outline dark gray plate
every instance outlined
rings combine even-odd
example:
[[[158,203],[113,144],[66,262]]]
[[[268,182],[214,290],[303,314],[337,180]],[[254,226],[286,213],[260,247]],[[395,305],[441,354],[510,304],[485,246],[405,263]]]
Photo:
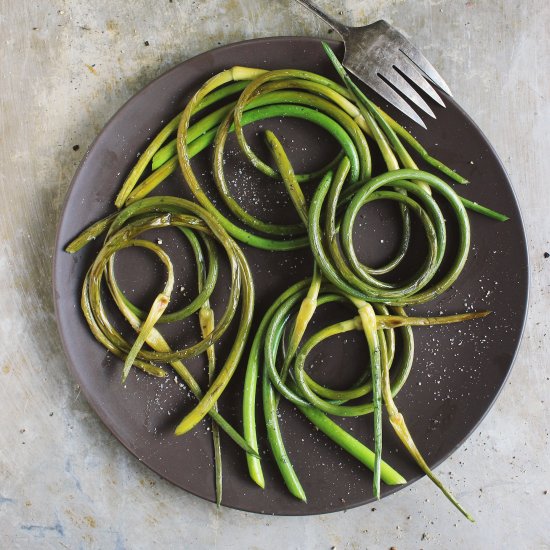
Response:
[[[269,68],[303,68],[335,77],[317,39],[292,37],[254,40],[220,48],[188,60],[154,81],[121,108],[91,146],[72,182],[59,226],[54,269],[55,302],[59,328],[72,373],[95,411],[124,446],[154,471],[186,490],[208,500],[214,500],[212,453],[209,423],[205,421],[192,433],[176,439],[172,429],[195,402],[172,378],[163,381],[132,373],[125,388],[119,384],[120,365],[91,337],[80,310],[79,297],[83,276],[100,243],[95,243],[72,257],[62,248],[89,223],[112,211],[113,198],[147,140],[171,118],[205,79],[233,64]],[[448,97],[446,110],[431,104],[438,120],[428,120],[429,131],[411,128],[428,150],[471,180],[471,185],[459,188],[462,195],[508,214],[511,219],[504,224],[471,214],[473,245],[467,265],[458,283],[437,302],[417,311],[454,313],[468,309],[492,309],[494,314],[476,323],[415,330],[416,356],[413,372],[396,400],[429,464],[434,467],[461,445],[487,412],[505,382],[518,347],[526,311],[528,270],[525,239],[519,212],[510,183],[493,149],[472,120]],[[266,488],[262,491],[248,479],[243,453],[224,437],[224,505],[254,512],[288,515],[320,514],[349,508],[372,501],[371,473],[340,450],[285,404],[282,408],[282,426],[289,453],[309,498],[306,505],[289,496],[267,452],[265,456]],[[255,277],[257,295],[256,322],[274,298],[293,282],[311,273],[309,253],[272,253],[244,247]],[[294,219],[281,187],[249,170],[232,144],[226,167],[237,197],[248,208],[270,219]],[[336,339],[315,351],[316,376],[330,384],[344,386],[365,366],[366,349],[360,338]],[[261,124],[279,131],[299,169],[320,166],[334,150],[334,143],[313,126],[293,120],[274,120]],[[397,230],[392,209],[381,206],[365,211],[364,226],[355,228],[358,246],[372,263],[382,258],[396,244]],[[162,283],[162,269],[140,252],[126,253],[119,258],[116,269],[126,291],[144,305]],[[412,482],[421,474],[385,425],[384,458]],[[186,267],[189,252],[176,234],[166,232],[162,238],[178,259],[179,279],[192,296],[194,268]],[[242,368],[223,396],[220,410],[239,427]],[[371,420],[366,417],[341,422],[368,443],[372,440]],[[178,174],[165,183],[157,193],[189,196]],[[319,318],[318,326],[349,314],[328,308]],[[204,380],[204,361],[196,358],[187,365]],[[207,157],[196,160],[199,173],[208,171]],[[218,291],[214,300],[217,308],[223,305],[224,291]],[[229,333],[218,350],[221,358],[231,337]],[[168,335],[182,342],[181,329]],[[248,131],[254,144],[259,126]],[[451,223],[449,250],[453,250],[453,232]],[[383,496],[396,490],[383,487]],[[262,435],[261,450],[268,450]]]

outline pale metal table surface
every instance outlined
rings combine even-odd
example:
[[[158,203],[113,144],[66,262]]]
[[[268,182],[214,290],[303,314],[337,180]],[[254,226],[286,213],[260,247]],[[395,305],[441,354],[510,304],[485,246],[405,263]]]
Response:
[[[0,0],[0,181],[1,187],[0,320],[0,548],[54,548],[212,548],[305,549],[550,548],[550,450],[549,446],[550,364],[546,342],[550,326],[550,259],[543,256],[550,248],[549,152],[550,4],[547,0],[409,0],[318,2],[352,25],[383,17],[408,33],[445,77],[459,102],[481,127],[503,160],[521,205],[528,238],[531,280],[530,305],[526,330],[513,372],[496,404],[473,436],[437,470],[443,475],[452,470],[452,488],[478,519],[471,525],[454,510],[426,479],[376,504],[342,513],[300,518],[263,516],[216,507],[160,479],[122,447],[88,406],[68,372],[54,320],[51,284],[51,264],[56,226],[65,192],[84,152],[113,113],[148,82],[185,59],[222,44],[269,35],[331,36],[327,27],[294,2],[265,0],[112,2],[105,0],[40,2]]]

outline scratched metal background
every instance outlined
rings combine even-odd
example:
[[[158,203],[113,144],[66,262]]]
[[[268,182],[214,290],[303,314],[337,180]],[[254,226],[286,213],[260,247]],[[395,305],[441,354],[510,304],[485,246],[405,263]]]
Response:
[[[105,0],[40,2],[0,0],[0,401],[0,548],[221,548],[350,549],[507,548],[550,548],[550,447],[548,420],[550,413],[550,363],[546,336],[550,328],[550,257],[549,195],[550,57],[550,4],[545,0],[415,0],[343,1],[338,9],[329,0],[319,1],[320,6],[342,12],[342,19],[354,25],[382,17],[406,31],[446,78],[460,104],[473,116],[495,146],[511,177],[522,208],[528,237],[531,266],[531,304],[526,332],[510,382],[477,433],[438,470],[478,519],[474,526],[462,520],[426,479],[372,507],[319,517],[275,518],[216,508],[160,479],[126,452],[89,408],[68,374],[54,321],[51,291],[51,261],[56,225],[65,191],[85,150],[112,114],[145,84],[179,62],[218,45],[269,35],[329,36],[327,27],[292,2],[267,0],[112,2]]]

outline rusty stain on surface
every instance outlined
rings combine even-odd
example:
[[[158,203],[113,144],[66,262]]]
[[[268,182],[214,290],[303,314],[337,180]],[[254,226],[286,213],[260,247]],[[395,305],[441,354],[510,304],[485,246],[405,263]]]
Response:
[[[91,516],[85,516],[84,519],[88,526],[92,528],[96,528],[97,524],[95,518]]]
[[[106,24],[106,27],[107,31],[112,32],[118,32],[119,28],[119,23],[112,19],[109,19]]]
[[[66,515],[70,520],[76,527],[93,528],[97,528],[97,523],[95,518],[90,515],[86,515],[82,516],[78,514],[73,510],[68,508],[64,510]]]
[[[156,481],[152,479],[147,479],[141,478],[139,481],[142,486],[145,487],[152,487],[156,485]]]

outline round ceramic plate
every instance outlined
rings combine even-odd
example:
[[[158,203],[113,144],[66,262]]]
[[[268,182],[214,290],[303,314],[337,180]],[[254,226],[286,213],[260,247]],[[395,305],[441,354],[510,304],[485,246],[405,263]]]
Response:
[[[192,93],[211,75],[237,64],[268,69],[301,68],[336,78],[318,39],[293,37],[254,40],[223,47],[190,59],[158,78],[125,104],[109,122],[88,151],[70,187],[59,226],[54,269],[55,301],[59,328],[72,372],[93,409],[123,445],[155,472],[189,492],[211,501],[215,498],[210,423],[206,419],[193,432],[178,438],[173,435],[175,425],[197,402],[172,376],[163,380],[132,372],[124,388],[120,383],[121,363],[110,356],[89,332],[78,303],[84,275],[100,244],[94,242],[74,256],[62,250],[85,226],[113,211],[113,200],[126,175],[153,135],[184,106]],[[494,311],[489,317],[475,322],[414,330],[416,354],[412,373],[396,400],[427,463],[434,467],[460,446],[488,411],[505,382],[518,347],[526,311],[528,271],[525,239],[519,212],[510,183],[492,147],[469,117],[448,97],[446,110],[431,102],[437,120],[428,119],[426,132],[379,101],[391,114],[410,129],[429,151],[470,180],[470,185],[454,187],[466,197],[508,214],[511,219],[503,224],[471,213],[472,249],[462,277],[438,301],[412,311],[437,314],[486,309]],[[223,435],[223,505],[268,514],[297,515],[326,513],[361,505],[372,500],[372,474],[316,430],[287,403],[281,403],[281,424],[288,451],[308,498],[307,504],[291,497],[269,456],[265,435],[259,430],[266,484],[264,491],[249,479],[242,451]],[[253,272],[257,295],[254,327],[272,301],[288,286],[312,272],[310,252],[274,253],[243,247]],[[226,159],[227,174],[236,197],[245,207],[268,220],[294,220],[294,214],[280,185],[261,177],[246,164],[232,140]],[[247,128],[250,140],[262,155],[261,132],[269,126],[281,137],[298,171],[321,166],[336,152],[336,144],[313,125],[302,121],[275,119]],[[360,337],[335,338],[317,349],[313,357],[318,380],[344,388],[366,364],[367,350]],[[354,228],[359,251],[372,263],[392,253],[400,231],[393,210],[382,203],[365,211],[366,219]],[[144,252],[126,251],[117,259],[116,270],[122,286],[135,302],[145,306],[163,283],[163,271]],[[162,240],[176,261],[180,304],[192,298],[194,270],[191,253],[177,234],[166,229]],[[384,458],[412,483],[422,475],[385,424],[384,431]],[[240,426],[241,391],[245,361],[219,402],[222,413],[236,426]],[[372,447],[371,417],[338,421]],[[190,197],[180,174],[174,174],[155,193]],[[182,344],[198,328],[192,321],[183,327],[167,329],[170,342]],[[316,327],[330,322],[343,312],[328,308],[316,317]],[[215,309],[223,308],[226,273],[222,268],[222,282],[214,296]],[[204,360],[197,357],[186,365],[204,382]],[[194,160],[198,172],[209,178],[208,154]],[[217,348],[220,362],[232,335],[228,333]],[[450,255],[456,242],[451,223],[449,239]],[[383,496],[399,489],[383,486]],[[434,497],[447,503],[434,486]],[[334,43],[337,53],[342,54],[341,44]]]

